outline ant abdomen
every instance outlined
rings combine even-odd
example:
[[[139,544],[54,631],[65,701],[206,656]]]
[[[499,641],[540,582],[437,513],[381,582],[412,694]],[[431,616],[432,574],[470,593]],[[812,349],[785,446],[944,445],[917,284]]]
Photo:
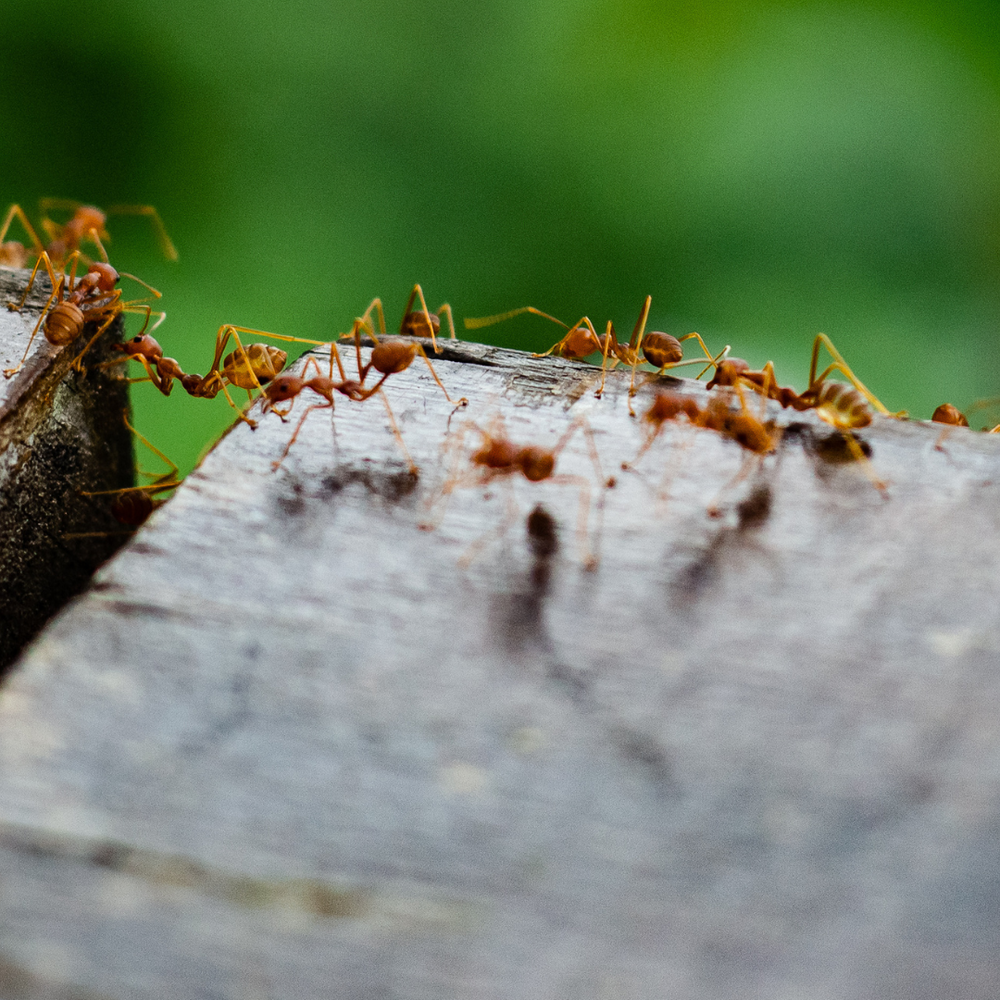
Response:
[[[663,368],[683,360],[683,347],[678,339],[665,333],[653,331],[644,335],[642,342],[642,352],[648,362],[658,368]]]
[[[60,346],[66,345],[74,341],[82,331],[85,323],[84,313],[77,305],[68,301],[63,301],[52,308],[46,318],[44,326],[44,335],[50,343]]]
[[[824,381],[817,390],[815,408],[817,415],[830,424],[841,429],[858,428],[868,426],[872,420],[872,413],[867,401],[861,393],[850,385],[835,381]]]

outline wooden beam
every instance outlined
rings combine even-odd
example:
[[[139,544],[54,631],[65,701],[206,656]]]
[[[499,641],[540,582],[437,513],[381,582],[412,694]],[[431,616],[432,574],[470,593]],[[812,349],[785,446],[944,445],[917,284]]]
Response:
[[[378,398],[313,412],[279,470],[274,470],[295,425],[266,414],[256,432],[238,425],[19,663],[0,695],[0,978],[78,996],[592,998],[995,997],[1000,979],[996,841],[1000,818],[1000,602],[1000,438],[879,417],[861,433],[888,499],[813,415],[768,410],[786,429],[776,453],[758,461],[712,431],[671,424],[631,471],[646,431],[627,411],[627,373],[616,373],[599,401],[594,367],[471,345],[450,345],[436,367],[448,391],[471,402],[455,414],[420,363],[389,381],[386,392],[420,476],[412,477]],[[577,536],[580,489],[575,481],[457,486],[478,434],[500,413],[514,442],[551,446],[578,417],[588,420],[611,490],[592,483],[586,537],[601,562],[586,570]],[[559,456],[558,472],[595,480],[583,432]],[[527,515],[540,504],[556,526],[526,534]],[[704,402],[705,389],[688,382],[681,390]]]

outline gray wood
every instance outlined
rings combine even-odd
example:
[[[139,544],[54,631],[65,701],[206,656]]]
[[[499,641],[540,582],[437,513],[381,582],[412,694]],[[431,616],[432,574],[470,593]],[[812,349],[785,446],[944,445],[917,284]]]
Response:
[[[436,367],[449,390],[472,401],[455,416],[421,364],[390,380],[387,392],[421,476],[410,478],[378,399],[352,404],[312,413],[281,469],[271,471],[294,427],[268,414],[255,432],[238,425],[24,657],[0,694],[0,980],[8,996],[373,998],[995,998],[1000,992],[1000,754],[997,571],[1000,560],[1000,438],[880,418],[865,433],[876,474],[891,483],[883,500],[857,463],[840,461],[813,415],[771,411],[788,429],[776,454],[747,466],[740,447],[710,431],[671,425],[631,473],[618,468],[638,452],[645,428],[627,415],[626,372],[597,401],[593,367],[453,344]],[[502,413],[513,440],[551,445],[578,415],[590,421],[604,469],[618,480],[589,511],[602,562],[593,573],[583,567],[575,530],[577,485],[520,482],[455,490],[434,531],[420,530],[452,469],[477,442],[445,431]],[[559,549],[550,557],[530,552],[524,517],[539,502],[558,520]],[[582,435],[560,456],[559,471],[594,478]],[[467,569],[457,561],[479,539],[480,553]]]
[[[81,492],[130,485],[133,481],[132,440],[122,418],[128,407],[127,385],[97,366],[111,342],[120,338],[121,322],[115,322],[88,356],[88,371],[81,376],[70,371],[70,364],[82,347],[78,342],[63,348],[49,344],[39,332],[23,368],[9,380],[0,376],[0,674],[51,615],[86,586],[96,568],[120,547],[125,538],[109,513],[108,503],[81,496]],[[10,312],[5,305],[20,302],[31,272],[0,267],[0,369],[11,369],[18,363],[52,288],[46,276],[38,276],[23,312]],[[115,532],[101,536],[67,538],[92,532]]]

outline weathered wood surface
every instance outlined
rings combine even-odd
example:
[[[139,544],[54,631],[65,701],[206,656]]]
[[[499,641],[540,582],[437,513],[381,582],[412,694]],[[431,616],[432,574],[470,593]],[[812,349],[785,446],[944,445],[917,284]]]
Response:
[[[293,428],[268,415],[255,433],[239,425],[22,659],[0,694],[0,994],[19,997],[530,998],[994,998],[1000,994],[1000,722],[998,718],[1000,438],[881,418],[863,434],[890,495],[883,500],[860,469],[819,444],[829,430],[810,416],[775,412],[790,430],[778,452],[731,486],[744,461],[739,447],[711,432],[673,426],[604,498],[600,568],[583,570],[574,535],[578,491],[574,485],[514,483],[518,519],[464,570],[458,557],[504,518],[510,495],[503,485],[456,490],[436,531],[418,529],[459,448],[444,435],[451,409],[418,364],[387,391],[422,475],[410,479],[377,400],[337,403],[335,441],[328,412],[314,412],[280,471],[271,471]],[[472,400],[451,426],[501,413],[514,440],[550,445],[578,414],[590,420],[606,473],[639,450],[643,427],[628,417],[624,375],[597,401],[592,367],[460,344],[437,367],[449,390]],[[538,501],[558,519],[560,547],[552,557],[530,553],[524,515]],[[584,439],[578,436],[561,456],[560,470],[592,476]]]
[[[0,674],[51,615],[87,585],[96,567],[121,546],[122,534],[67,539],[65,535],[121,529],[108,515],[108,506],[82,496],[80,491],[129,486],[133,480],[132,442],[122,418],[128,407],[127,386],[96,366],[108,344],[120,337],[121,323],[115,323],[91,352],[86,374],[70,373],[70,364],[83,345],[75,343],[62,349],[51,344],[39,333],[22,370],[9,380],[0,376]],[[5,303],[21,301],[31,271],[0,268],[0,369],[11,369],[18,363],[52,288],[47,278],[38,276],[23,313],[9,312]]]

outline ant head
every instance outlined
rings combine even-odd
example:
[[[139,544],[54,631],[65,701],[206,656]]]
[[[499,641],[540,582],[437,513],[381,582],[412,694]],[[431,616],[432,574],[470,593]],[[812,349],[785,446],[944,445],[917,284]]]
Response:
[[[94,262],[88,268],[88,274],[96,275],[97,279],[97,287],[104,292],[111,292],[120,279],[120,277],[116,269],[109,264],[101,262]]]
[[[738,383],[741,374],[750,370],[750,364],[741,358],[726,358],[717,364],[715,374],[711,380],[707,383],[706,388],[710,389],[717,385],[732,386]]]
[[[535,446],[527,446],[520,451],[517,458],[517,463],[525,477],[530,481],[537,482],[548,478],[552,475],[555,464],[555,456],[550,452]]]
[[[114,345],[115,349],[120,350],[131,356],[142,356],[150,360],[161,358],[163,354],[162,348],[150,334],[141,334],[121,343]]]
[[[284,375],[275,378],[264,387],[263,392],[266,398],[265,409],[279,402],[293,398],[300,393],[305,384],[304,380],[298,376]]]
[[[99,238],[106,239],[108,235],[105,229],[106,215],[103,211],[93,206],[81,206],[76,210],[74,221],[81,233],[86,234],[96,233]]]

